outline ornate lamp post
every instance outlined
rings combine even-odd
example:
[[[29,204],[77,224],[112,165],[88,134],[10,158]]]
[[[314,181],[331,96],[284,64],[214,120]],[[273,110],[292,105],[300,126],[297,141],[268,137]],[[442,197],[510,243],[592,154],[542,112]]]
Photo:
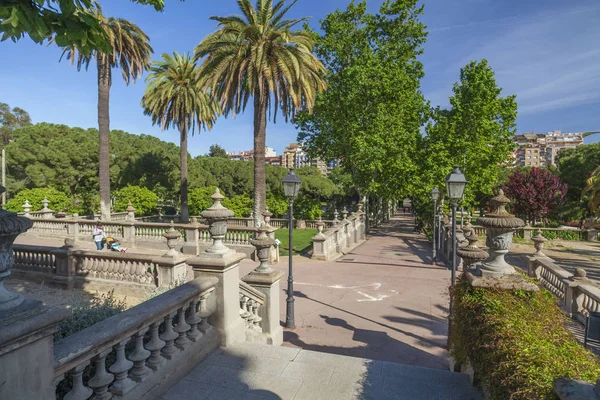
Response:
[[[293,202],[299,191],[301,182],[300,178],[294,173],[293,169],[291,169],[287,176],[282,181],[285,196],[289,199],[289,221],[288,225],[289,235],[289,262],[288,285],[288,296],[286,300],[287,304],[286,311],[286,328],[295,328],[294,313],[293,279],[293,256],[292,252],[293,246]]]
[[[451,202],[452,214],[452,258],[451,285],[454,286],[455,282],[457,259],[456,221],[456,217],[457,203],[463,196],[466,185],[468,182],[458,166],[455,166],[451,174],[447,175],[446,181],[447,195]]]
[[[434,187],[431,192],[430,194],[432,199],[434,203],[433,216],[434,220],[433,221],[433,244],[432,265],[433,263],[434,265],[437,260],[436,238],[437,212],[437,202],[439,198],[440,194],[440,193],[437,187]]]

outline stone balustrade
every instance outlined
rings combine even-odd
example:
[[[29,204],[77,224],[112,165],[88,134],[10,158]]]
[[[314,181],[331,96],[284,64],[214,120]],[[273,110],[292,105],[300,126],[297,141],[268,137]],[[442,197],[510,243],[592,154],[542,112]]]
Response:
[[[141,304],[58,341],[54,347],[55,383],[57,387],[57,399],[86,399],[91,396],[98,399],[140,399],[157,397],[168,388],[168,384],[179,380],[204,357],[218,345],[218,337],[207,319],[217,310],[213,293],[217,278],[198,278]],[[112,363],[106,362],[110,358]]]
[[[244,321],[246,329],[246,341],[261,342],[266,343],[266,339],[261,341],[260,336],[263,331],[260,314],[261,312],[260,308],[264,306],[266,301],[265,295],[244,282],[240,280],[239,287],[240,316]]]
[[[336,224],[323,231],[326,224],[322,221],[317,221],[316,225],[319,232],[312,238],[313,244],[313,249],[312,258],[319,260],[334,260],[346,254],[366,239],[366,232],[364,218],[364,214],[360,212],[336,222]]]

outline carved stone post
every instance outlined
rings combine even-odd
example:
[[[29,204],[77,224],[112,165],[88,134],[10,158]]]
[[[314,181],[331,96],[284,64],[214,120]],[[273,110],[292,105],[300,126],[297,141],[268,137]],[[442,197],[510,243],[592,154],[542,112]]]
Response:
[[[319,260],[327,260],[326,248],[325,247],[327,237],[323,233],[324,228],[325,224],[320,217],[316,224],[318,232],[315,236],[312,237],[313,245],[313,252],[311,258]]]
[[[542,230],[537,229],[536,231],[536,235],[532,237],[531,238],[531,239],[534,243],[534,248],[536,249],[536,253],[534,253],[534,256],[541,257],[546,257],[546,256],[543,252],[543,248],[544,244],[547,240],[546,238],[542,236],[541,231]]]
[[[189,265],[193,268],[195,277],[204,276],[214,276],[220,280],[215,287],[215,293],[217,300],[217,312],[211,316],[213,326],[217,331],[221,340],[221,345],[227,346],[237,341],[243,341],[245,337],[244,321],[239,315],[240,310],[239,301],[239,262],[244,258],[246,254],[238,253],[224,245],[223,241],[227,231],[227,220],[234,216],[233,212],[222,206],[221,202],[224,198],[218,189],[211,197],[214,203],[211,207],[201,213],[202,217],[206,219],[209,225],[209,232],[213,241],[212,245],[203,252],[187,261]]]
[[[185,257],[178,251],[176,249],[181,233],[174,229],[173,221],[171,221],[171,226],[169,230],[163,234],[167,241],[168,251],[160,257],[155,258],[151,261],[157,265],[158,279],[159,287],[167,287],[172,286],[181,281],[187,281],[187,268]]]
[[[22,207],[24,211],[24,216],[29,218],[31,217],[30,213],[31,209],[31,205],[29,203],[27,198],[25,204],[22,205]]]
[[[337,210],[338,209],[334,209],[334,214],[333,212],[334,217],[333,220],[334,225],[338,225],[340,221],[338,220],[338,216],[339,214]]]
[[[134,221],[135,219],[135,213],[136,209],[133,207],[131,201],[128,201],[128,205],[126,209],[127,214],[126,215],[126,220],[130,221]]]
[[[182,248],[182,253],[187,254],[198,255],[199,249],[200,236],[199,227],[200,225],[196,217],[192,217],[188,225],[185,229],[185,242]]]
[[[17,216],[17,214],[0,209],[0,380],[0,399],[51,399],[55,398],[53,347],[53,334],[56,330],[56,325],[71,313],[67,310],[44,306],[40,301],[25,299],[20,295],[12,292],[4,287],[4,280],[10,275],[14,260],[12,245],[17,236],[31,228],[32,222],[29,218]],[[5,187],[0,187],[0,195],[6,191]],[[34,376],[36,384],[31,384]]]

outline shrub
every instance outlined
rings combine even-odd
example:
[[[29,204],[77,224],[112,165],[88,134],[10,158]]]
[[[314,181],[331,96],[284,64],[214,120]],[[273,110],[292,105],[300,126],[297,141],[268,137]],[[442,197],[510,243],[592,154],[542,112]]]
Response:
[[[72,307],[72,315],[61,322],[58,326],[57,332],[54,335],[54,342],[62,339],[119,313],[125,310],[127,307],[125,302],[116,298],[113,290],[107,294],[100,295],[100,298],[94,298],[89,302],[76,305]]]
[[[568,230],[558,230],[554,231],[546,230],[541,230],[542,236],[549,240],[553,240],[557,239],[568,240],[566,241],[572,240],[574,241],[581,240],[581,236],[580,232],[576,231]]]
[[[73,203],[71,198],[64,193],[53,188],[35,188],[22,190],[9,200],[6,202],[5,209],[9,211],[18,212],[23,212],[22,204],[23,205],[27,199],[31,205],[31,211],[38,211],[43,208],[42,201],[45,196],[49,201],[49,208],[55,211],[73,212]]]
[[[451,354],[459,364],[470,361],[479,379],[490,389],[491,399],[505,400],[534,399],[555,399],[552,385],[555,380],[562,377],[595,381],[600,374],[600,363],[592,353],[582,347],[565,327],[566,317],[557,305],[554,296],[544,288],[540,292],[500,291],[472,287],[463,275],[455,287],[454,294],[452,329],[450,334]]]
[[[158,196],[146,187],[134,186],[128,186],[113,192],[114,200],[113,209],[117,212],[121,212],[126,211],[129,201],[131,201],[132,205],[136,210],[136,215],[151,215],[155,213],[158,197]]]
[[[199,216],[201,212],[207,209],[213,204],[213,200],[209,197],[215,193],[216,186],[207,186],[209,187],[196,188],[189,191],[188,200],[188,204],[189,212],[190,216]]]
[[[288,200],[281,195],[275,195],[269,191],[266,196],[266,203],[269,210],[273,215],[274,219],[275,218],[281,217],[287,213],[289,209],[289,204]]]
[[[253,201],[248,195],[242,194],[243,195],[238,195],[231,198],[226,197],[223,201],[223,206],[234,212],[236,218],[249,217],[253,208]]]

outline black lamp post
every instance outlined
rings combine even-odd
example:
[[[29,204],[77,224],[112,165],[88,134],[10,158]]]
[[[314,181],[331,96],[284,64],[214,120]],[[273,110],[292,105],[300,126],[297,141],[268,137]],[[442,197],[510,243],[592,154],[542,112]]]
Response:
[[[293,268],[292,264],[293,256],[293,201],[298,194],[301,182],[300,178],[294,173],[293,168],[290,171],[282,181],[285,196],[289,199],[289,219],[288,223],[289,237],[289,263],[288,286],[287,292],[288,296],[286,300],[287,304],[286,311],[286,328],[295,328],[294,313],[293,279]]]
[[[454,286],[457,260],[456,255],[457,251],[456,228],[456,217],[457,203],[463,196],[466,185],[468,182],[458,166],[455,166],[451,174],[447,175],[446,181],[447,195],[451,202],[452,212],[452,250],[453,248],[452,257],[451,285]]]
[[[436,242],[436,236],[437,214],[437,202],[439,198],[440,194],[439,190],[435,186],[430,193],[432,199],[434,203],[433,216],[433,245],[432,264],[435,264],[437,255]]]

